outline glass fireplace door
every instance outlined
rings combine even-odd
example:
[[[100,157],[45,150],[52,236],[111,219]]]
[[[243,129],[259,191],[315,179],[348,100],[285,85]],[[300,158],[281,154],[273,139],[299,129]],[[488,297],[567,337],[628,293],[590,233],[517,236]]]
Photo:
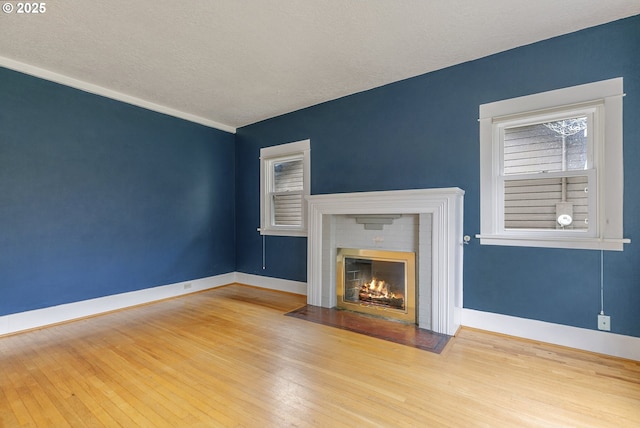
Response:
[[[337,262],[337,297],[339,308],[372,314],[388,318],[415,323],[415,253],[405,252],[339,248]]]

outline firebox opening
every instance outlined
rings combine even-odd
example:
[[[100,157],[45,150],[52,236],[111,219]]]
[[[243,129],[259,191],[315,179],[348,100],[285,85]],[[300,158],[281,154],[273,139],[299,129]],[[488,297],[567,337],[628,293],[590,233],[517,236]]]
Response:
[[[415,254],[406,252],[356,249],[339,248],[337,262],[337,280],[338,308],[371,314],[406,322],[415,323]]]
[[[405,306],[404,291],[404,263],[345,257],[345,291],[344,300],[356,303],[361,302],[404,310]]]

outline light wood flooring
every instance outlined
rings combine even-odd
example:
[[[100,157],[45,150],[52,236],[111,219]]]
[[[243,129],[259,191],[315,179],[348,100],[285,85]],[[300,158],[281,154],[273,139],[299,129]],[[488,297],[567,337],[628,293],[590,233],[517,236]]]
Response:
[[[0,427],[113,427],[227,427],[435,427],[444,426],[527,427],[531,426],[640,427],[640,363],[466,329],[462,329],[440,355],[426,351],[282,315],[305,304],[305,297],[238,285],[233,285],[47,328],[0,338]]]

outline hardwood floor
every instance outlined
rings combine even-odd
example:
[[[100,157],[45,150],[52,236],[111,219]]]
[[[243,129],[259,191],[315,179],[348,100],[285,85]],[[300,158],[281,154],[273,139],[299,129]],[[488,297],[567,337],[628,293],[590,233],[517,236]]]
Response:
[[[282,315],[306,303],[304,297],[238,285],[233,285],[57,326],[0,338],[0,427],[34,426],[41,427],[125,426],[160,427],[206,426],[263,427],[336,427],[526,426],[640,427],[640,363],[618,359],[466,329],[451,340],[441,355]]]

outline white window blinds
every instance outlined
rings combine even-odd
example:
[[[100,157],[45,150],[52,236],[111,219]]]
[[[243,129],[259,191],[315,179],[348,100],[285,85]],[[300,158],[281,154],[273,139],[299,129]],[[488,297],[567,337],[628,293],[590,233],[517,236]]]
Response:
[[[261,191],[260,200],[261,218],[260,233],[264,235],[297,236],[306,236],[306,202],[305,198],[310,192],[310,140],[301,141],[262,148],[260,152],[261,166]]]
[[[277,226],[298,226],[302,225],[304,180],[303,167],[303,158],[279,162],[273,162],[273,189],[271,195],[273,214],[273,224]]]

